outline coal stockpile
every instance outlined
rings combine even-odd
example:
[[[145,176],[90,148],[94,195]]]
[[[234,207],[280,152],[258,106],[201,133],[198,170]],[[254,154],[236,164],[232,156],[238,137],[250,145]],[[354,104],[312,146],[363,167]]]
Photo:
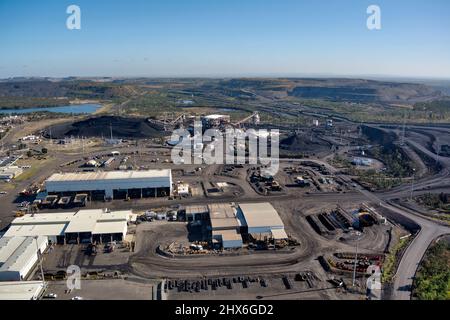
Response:
[[[110,138],[112,133],[113,138],[154,138],[163,136],[163,133],[144,118],[129,118],[114,116],[101,116],[99,117],[94,117],[84,120],[72,123],[67,123],[56,125],[46,129],[44,133],[45,137],[49,138],[51,133],[51,138],[56,139],[63,139],[66,137],[99,137]]]
[[[293,134],[285,138],[280,141],[280,147],[282,151],[291,152],[298,152],[311,154],[325,152],[330,150],[331,146],[329,143],[315,137],[313,136],[311,139],[311,135],[303,134]]]

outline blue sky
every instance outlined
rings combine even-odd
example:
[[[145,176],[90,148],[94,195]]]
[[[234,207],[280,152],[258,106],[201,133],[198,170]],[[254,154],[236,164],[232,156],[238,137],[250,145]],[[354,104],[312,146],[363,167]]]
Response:
[[[36,1],[14,0],[0,0],[0,78],[15,76],[264,76],[332,75],[339,76],[367,75],[450,78],[450,1],[446,0],[198,0],[131,0],[125,1],[103,0],[44,0]],[[382,31],[369,31],[366,27],[366,8],[372,4],[380,5],[382,14]],[[73,3],[81,7],[81,30],[67,30],[66,25],[66,8]]]

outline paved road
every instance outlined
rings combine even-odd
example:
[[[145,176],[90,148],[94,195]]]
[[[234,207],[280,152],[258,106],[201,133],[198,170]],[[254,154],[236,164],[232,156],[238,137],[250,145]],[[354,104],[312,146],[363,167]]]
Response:
[[[414,221],[421,229],[406,250],[399,264],[396,276],[394,278],[394,290],[392,294],[392,299],[397,300],[409,300],[411,297],[412,286],[416,271],[427,249],[434,239],[446,234],[450,234],[450,227],[444,226],[423,217],[406,208],[399,208],[388,203],[382,200],[372,193],[362,189],[361,188],[360,192],[377,204],[386,209],[399,215]]]
[[[445,226],[439,225],[431,221],[414,214],[415,213],[405,214],[406,210],[397,208],[393,206],[385,204],[382,204],[382,206],[401,215],[406,216],[420,225],[421,229],[418,235],[413,240],[406,250],[399,265],[397,274],[394,279],[394,290],[391,297],[395,300],[409,300],[411,297],[411,292],[414,278],[418,267],[427,249],[432,242],[432,241],[441,236],[450,233],[450,228]]]
[[[399,264],[394,280],[394,290],[392,294],[392,299],[397,300],[410,300],[413,282],[418,267],[429,245],[436,239],[445,234],[450,234],[450,227],[426,218],[410,209],[391,205],[387,201],[394,198],[403,198],[408,197],[411,191],[411,186],[403,185],[390,191],[376,195],[360,188],[360,192],[373,201],[388,210],[398,215],[408,218],[416,223],[421,228],[419,232],[405,251]],[[438,156],[430,151],[425,147],[410,139],[407,144],[413,148],[422,152],[428,156],[439,161],[443,168],[437,175],[416,181],[414,189],[430,190],[444,188],[448,192],[449,188],[444,187],[450,183],[449,174],[450,158]],[[386,128],[381,130],[389,131]]]

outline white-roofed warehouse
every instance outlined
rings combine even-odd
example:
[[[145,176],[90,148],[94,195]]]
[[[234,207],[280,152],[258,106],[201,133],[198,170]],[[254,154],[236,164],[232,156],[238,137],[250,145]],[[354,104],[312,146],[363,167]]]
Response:
[[[133,198],[145,198],[163,196],[169,196],[172,191],[172,175],[170,169],[163,169],[159,170],[133,171],[84,172],[70,173],[56,173],[50,176],[45,182],[45,186],[48,194],[54,194],[64,196],[72,196],[83,193],[88,194],[92,199],[99,200],[103,200],[106,198],[118,199]]]
[[[275,210],[271,204],[266,202],[267,203],[240,203],[237,212],[237,216],[241,223],[243,225],[247,227],[247,233],[251,235],[259,235],[264,234],[277,240],[282,239],[287,239],[288,237],[284,229],[284,225],[276,210]]]
[[[133,215],[131,211],[122,211],[108,212],[98,208],[93,210],[81,210],[77,212],[46,213],[28,214],[13,220],[10,227],[5,233],[4,237],[31,236],[47,236],[50,242],[62,244],[69,243],[88,243],[93,241],[98,242],[121,241],[125,238],[127,231],[127,224]]]
[[[46,249],[48,245],[48,238],[41,236],[36,239],[33,237],[2,237],[0,240],[0,281],[16,281],[25,280],[36,264],[38,260],[38,252],[43,253]]]

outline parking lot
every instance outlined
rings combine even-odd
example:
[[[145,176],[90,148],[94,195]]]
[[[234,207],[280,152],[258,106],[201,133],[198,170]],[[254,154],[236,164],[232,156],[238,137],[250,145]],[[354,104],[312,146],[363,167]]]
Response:
[[[203,299],[221,300],[234,299],[256,299],[260,300],[285,299],[306,299],[311,300],[336,298],[336,293],[341,293],[344,291],[327,281],[323,281],[312,272],[308,271],[304,271],[296,274],[286,274],[262,276],[240,276],[230,277],[208,278],[193,280],[168,280],[166,284],[168,297],[169,299],[178,300]]]

